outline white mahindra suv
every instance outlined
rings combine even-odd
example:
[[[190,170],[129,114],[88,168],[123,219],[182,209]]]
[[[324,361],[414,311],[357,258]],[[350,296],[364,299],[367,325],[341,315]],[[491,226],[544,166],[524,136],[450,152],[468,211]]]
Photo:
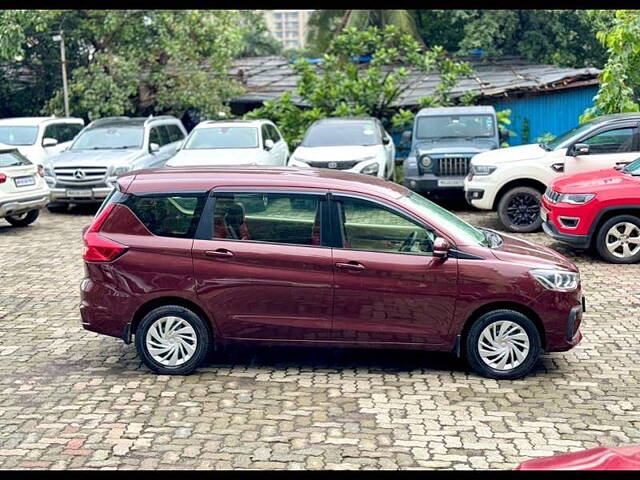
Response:
[[[531,144],[484,152],[472,157],[469,175],[465,178],[464,187],[466,199],[472,206],[486,210],[497,210],[501,223],[509,230],[515,232],[532,232],[541,228],[540,199],[547,187],[557,176],[626,165],[640,155],[640,140],[639,135],[640,113],[627,113],[603,116],[574,128],[546,144]]]
[[[17,148],[19,152],[35,164],[46,165],[50,157],[54,156],[69,146],[74,138],[84,127],[84,120],[80,118],[52,117],[21,117],[0,119],[0,143],[9,148]]]

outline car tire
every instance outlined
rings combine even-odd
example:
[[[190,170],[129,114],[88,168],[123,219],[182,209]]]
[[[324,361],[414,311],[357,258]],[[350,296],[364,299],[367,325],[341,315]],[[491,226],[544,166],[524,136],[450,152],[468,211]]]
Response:
[[[495,379],[516,379],[527,375],[534,367],[541,353],[541,343],[540,334],[535,324],[523,314],[512,310],[496,310],[484,314],[473,323],[467,333],[464,342],[465,357],[473,370],[485,377]],[[521,359],[515,352],[519,352],[525,356]],[[500,366],[504,357],[506,363]]]
[[[213,342],[210,331],[204,319],[185,307],[174,305],[169,305],[156,308],[144,316],[137,328],[135,334],[135,344],[140,358],[149,369],[159,374],[186,375],[195,370],[207,356]],[[182,332],[179,336],[175,330]],[[158,347],[154,353],[153,347]]]
[[[617,239],[623,238],[640,239],[640,218],[632,215],[618,215],[606,221],[598,230],[595,242],[596,249],[601,257],[608,262],[620,264],[630,264],[640,262],[640,244],[626,242],[617,247],[613,248],[616,240],[616,232],[620,235]]]
[[[48,211],[52,213],[63,213],[67,212],[69,205],[70,204],[64,203],[51,203],[47,205],[47,207]]]
[[[39,210],[35,209],[20,215],[10,215],[4,218],[13,226],[16,227],[25,227],[29,225],[35,221],[39,216]]]
[[[511,232],[522,233],[528,233],[540,230],[542,224],[542,220],[540,214],[541,204],[540,199],[542,195],[540,191],[534,188],[521,186],[522,187],[516,187],[506,192],[501,198],[498,204],[498,215],[503,226]]]

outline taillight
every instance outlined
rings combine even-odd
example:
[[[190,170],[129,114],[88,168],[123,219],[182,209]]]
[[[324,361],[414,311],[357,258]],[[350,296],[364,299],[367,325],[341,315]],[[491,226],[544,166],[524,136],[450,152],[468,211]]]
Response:
[[[100,213],[87,230],[83,236],[85,247],[83,259],[88,262],[109,262],[115,259],[126,251],[128,247],[99,235],[98,233],[116,204],[109,204]]]
[[[0,184],[5,183],[7,179],[7,176],[5,174],[1,173],[0,174]]]
[[[44,167],[42,165],[38,165],[37,168],[37,172],[39,176],[44,177]]]

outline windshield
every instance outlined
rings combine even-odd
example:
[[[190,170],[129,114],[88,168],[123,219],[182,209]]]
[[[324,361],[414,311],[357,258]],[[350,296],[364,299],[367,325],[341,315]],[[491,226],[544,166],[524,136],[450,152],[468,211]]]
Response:
[[[496,135],[496,130],[494,116],[490,115],[440,115],[438,116],[428,116],[418,117],[416,128],[416,138],[422,139],[435,138],[460,138],[493,137]]]
[[[549,151],[568,147],[576,138],[592,128],[592,123],[587,123],[576,127],[557,137],[551,141],[545,144],[541,144],[542,147]]]
[[[0,152],[0,167],[7,167],[22,166],[31,164],[32,163],[17,151],[8,152]]]
[[[400,203],[412,209],[417,210],[429,219],[435,219],[440,223],[444,224],[459,238],[464,242],[463,245],[474,245],[489,246],[488,242],[484,233],[445,209],[418,194],[413,191],[404,196],[400,199]]]
[[[225,149],[254,148],[258,147],[258,130],[254,127],[210,127],[193,130],[183,149],[188,150],[211,149]]]
[[[36,140],[38,129],[34,126],[17,126],[5,125],[0,127],[0,143],[15,146],[22,146],[33,145]]]
[[[633,175],[634,176],[640,176],[640,158],[638,158],[624,167],[622,170],[622,172]]]
[[[381,144],[381,140],[376,132],[376,125],[372,122],[346,122],[322,123],[311,126],[300,145],[304,147],[345,146],[368,146]]]
[[[83,150],[114,149],[141,148],[143,143],[144,129],[141,127],[107,127],[103,128],[93,128],[82,131],[69,150]]]

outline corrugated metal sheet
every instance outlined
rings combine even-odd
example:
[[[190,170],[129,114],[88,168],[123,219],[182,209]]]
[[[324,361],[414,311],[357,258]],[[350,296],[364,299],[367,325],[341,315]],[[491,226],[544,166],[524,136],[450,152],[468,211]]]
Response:
[[[547,93],[542,93],[532,96],[494,102],[490,102],[497,111],[511,109],[511,124],[510,129],[518,135],[509,139],[509,145],[518,145],[528,143],[534,143],[536,139],[546,133],[550,133],[557,136],[576,126],[578,122],[579,116],[583,114],[585,109],[592,106],[594,97],[598,90],[598,86],[583,86],[585,87],[554,91]],[[528,122],[529,132],[527,139],[525,127]]]

